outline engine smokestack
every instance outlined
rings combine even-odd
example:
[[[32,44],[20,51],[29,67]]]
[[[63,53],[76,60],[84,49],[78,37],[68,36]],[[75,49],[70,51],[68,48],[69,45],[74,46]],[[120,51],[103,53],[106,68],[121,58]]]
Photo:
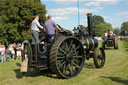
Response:
[[[92,13],[87,13],[87,17],[88,27],[89,36],[92,37],[93,32],[93,28],[92,17]]]

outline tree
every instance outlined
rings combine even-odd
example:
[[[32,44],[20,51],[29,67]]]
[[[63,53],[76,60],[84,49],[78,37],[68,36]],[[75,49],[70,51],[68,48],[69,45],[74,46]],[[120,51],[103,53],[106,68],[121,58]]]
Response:
[[[93,24],[93,33],[97,36],[103,36],[105,31],[106,33],[108,29],[109,29],[113,31],[112,25],[109,23],[107,23],[105,22],[103,17],[101,16],[94,15],[93,18],[93,22],[92,20]]]
[[[30,30],[31,23],[34,18],[35,15],[39,15],[40,17],[40,21],[42,25],[45,22],[46,18],[46,9],[45,5],[41,4],[40,0],[0,0],[0,29],[2,33],[0,34],[0,38],[3,43],[6,42],[12,43],[13,42],[21,42],[26,39],[30,39],[31,38],[31,34],[29,32],[29,28]],[[5,31],[2,31],[3,30]]]
[[[93,18],[93,22],[94,28],[97,24],[101,23],[105,23],[104,18],[101,16],[94,15]]]
[[[123,22],[121,28],[121,35],[128,35],[128,22]]]
[[[108,29],[112,30],[112,28],[111,24],[107,23],[100,23],[96,25],[94,30],[96,35],[96,36],[101,37],[99,36],[104,36],[104,33],[108,31]]]
[[[114,34],[119,35],[120,35],[121,29],[117,28],[114,28]]]

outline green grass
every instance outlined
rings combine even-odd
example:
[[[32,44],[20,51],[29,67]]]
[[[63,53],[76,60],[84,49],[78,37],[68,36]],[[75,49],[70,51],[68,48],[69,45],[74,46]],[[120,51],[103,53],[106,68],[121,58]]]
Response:
[[[41,73],[37,71],[29,73],[28,73],[24,76],[22,78],[22,74],[20,72],[20,67],[21,61],[17,61],[15,60],[11,62],[3,63],[1,64],[0,62],[0,85],[128,85],[128,49],[127,51],[128,47],[127,48],[128,43],[126,42],[119,42],[119,49],[117,50],[110,48],[109,50],[105,50],[106,54],[106,63],[104,67],[100,69],[96,69],[93,63],[92,59],[91,58],[88,62],[86,59],[85,64],[85,65],[83,69],[79,75],[73,78],[69,79],[57,79],[54,74],[50,77],[47,76],[43,74],[39,74]]]

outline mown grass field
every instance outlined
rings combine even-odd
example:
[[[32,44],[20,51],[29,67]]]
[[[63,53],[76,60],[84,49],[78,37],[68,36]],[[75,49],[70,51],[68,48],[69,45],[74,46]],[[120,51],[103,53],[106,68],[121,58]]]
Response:
[[[55,75],[49,76],[45,75],[45,72],[42,73],[44,74],[39,74],[41,73],[37,71],[25,74],[25,76],[22,76],[21,72],[20,74],[20,69],[21,61],[17,61],[15,60],[11,62],[7,61],[7,63],[0,64],[0,85],[128,85],[128,43],[121,41],[119,43],[119,48],[120,49],[116,50],[112,48],[105,50],[106,54],[106,63],[104,67],[105,68],[97,69],[96,69],[93,63],[92,59],[91,58],[88,62],[86,59],[85,64],[85,65],[83,69],[79,75],[73,78],[69,79],[57,79]]]

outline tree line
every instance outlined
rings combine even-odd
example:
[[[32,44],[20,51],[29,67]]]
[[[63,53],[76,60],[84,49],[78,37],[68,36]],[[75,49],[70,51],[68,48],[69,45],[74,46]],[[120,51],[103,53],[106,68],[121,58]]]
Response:
[[[128,35],[128,20],[127,22],[123,22],[120,29],[119,27],[117,28],[113,28],[111,24],[104,21],[104,18],[101,16],[94,15],[93,18],[93,24],[94,32],[96,36],[103,36],[106,31],[107,33],[108,29],[113,31],[116,35],[120,35],[124,36]]]
[[[45,5],[40,2],[40,0],[0,0],[0,37],[1,43],[6,43],[21,42],[27,39],[31,39],[30,29],[31,23],[34,18],[35,15],[38,15],[40,17],[40,21],[42,25],[46,20],[46,9]]]
[[[40,17],[40,21],[42,25],[43,25],[46,20],[46,11],[47,13],[46,6],[43,4],[42,4],[40,0],[0,0],[0,43],[6,43],[21,42],[27,39],[31,39],[31,33],[30,29],[31,23],[34,18],[35,15],[38,15]],[[111,24],[104,21],[104,18],[102,16],[94,15],[93,18],[93,25],[94,31],[96,36],[103,36],[105,31],[106,33],[109,28],[111,30],[118,35],[128,35],[128,22],[126,22],[122,23],[121,29],[117,28],[113,29]],[[87,28],[86,26],[85,29]]]

